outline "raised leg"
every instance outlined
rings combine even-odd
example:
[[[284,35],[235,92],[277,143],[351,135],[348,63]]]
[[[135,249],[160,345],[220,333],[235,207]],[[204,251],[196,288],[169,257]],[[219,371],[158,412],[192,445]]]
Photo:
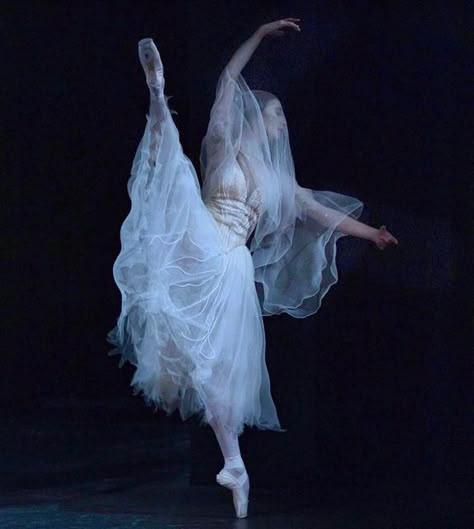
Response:
[[[153,169],[156,165],[159,147],[161,143],[165,126],[165,122],[167,118],[171,119],[169,111],[164,93],[165,80],[164,77],[164,69],[158,49],[151,38],[146,38],[139,41],[138,46],[138,52],[140,61],[145,73],[146,80],[150,93],[150,100],[149,115],[151,123],[150,157],[148,161],[150,168]]]

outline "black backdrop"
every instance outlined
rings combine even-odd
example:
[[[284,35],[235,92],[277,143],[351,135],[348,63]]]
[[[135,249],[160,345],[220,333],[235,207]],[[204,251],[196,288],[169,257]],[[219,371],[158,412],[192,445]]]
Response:
[[[469,231],[471,219],[467,153],[470,119],[468,101],[469,20],[473,14],[465,2],[351,2],[347,1],[263,2],[235,1],[42,3],[19,2],[1,6],[5,61],[2,81],[4,257],[2,382],[0,388],[4,410],[34,410],[43,398],[130,398],[131,365],[118,371],[116,357],[108,357],[105,337],[119,313],[120,298],[112,277],[112,264],[119,250],[119,228],[129,208],[126,186],[133,156],[144,129],[148,94],[137,56],[137,40],[154,36],[162,55],[171,102],[184,149],[198,168],[199,148],[220,71],[236,47],[261,23],[285,16],[302,17],[302,33],[264,43],[243,73],[251,87],[274,91],[284,103],[299,183],[315,189],[328,189],[358,197],[366,206],[362,220],[377,227],[384,223],[399,238],[400,247],[381,252],[365,241],[344,237],[338,248],[339,282],[328,294],[319,313],[302,321],[283,316],[266,319],[267,357],[274,396],[286,434],[250,432],[241,438],[246,454],[259,462],[266,455],[297,478],[310,469],[325,477],[465,476],[469,428],[467,400],[469,388]],[[206,449],[216,455],[217,446],[208,431],[194,431],[194,454]],[[204,458],[194,458],[197,481],[209,475]],[[178,420],[151,413],[149,421]]]

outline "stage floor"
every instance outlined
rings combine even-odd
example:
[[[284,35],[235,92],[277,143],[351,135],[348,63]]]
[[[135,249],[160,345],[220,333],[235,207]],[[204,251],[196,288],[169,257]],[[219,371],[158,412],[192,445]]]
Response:
[[[111,529],[132,528],[177,529],[238,528],[261,529],[470,529],[474,526],[472,490],[458,483],[435,483],[418,486],[387,485],[354,489],[328,487],[318,482],[310,492],[296,488],[278,491],[251,488],[248,519],[238,520],[234,518],[230,492],[217,485],[203,486],[189,486],[189,427],[177,420],[160,418],[150,421],[149,410],[144,410],[139,402],[135,408],[127,401],[104,402],[66,399],[42,403],[34,410],[23,409],[7,414],[2,422],[0,517],[0,528],[17,529]]]

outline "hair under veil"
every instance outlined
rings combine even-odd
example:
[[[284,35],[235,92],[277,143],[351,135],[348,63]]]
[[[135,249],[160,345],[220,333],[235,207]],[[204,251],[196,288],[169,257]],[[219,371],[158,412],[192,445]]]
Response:
[[[287,126],[275,136],[268,136],[263,114],[267,102],[279,98],[268,92],[250,89],[241,74],[235,80],[226,67],[218,80],[215,101],[211,111],[208,129],[201,148],[201,172],[203,179],[203,197],[217,192],[224,173],[236,163],[240,165],[247,180],[249,194],[255,191],[259,199],[259,215],[250,245],[255,271],[255,278],[263,315],[268,315],[286,312],[295,317],[305,317],[317,311],[325,294],[338,278],[336,263],[336,241],[345,234],[337,230],[337,225],[347,216],[359,218],[364,204],[353,197],[329,191],[315,191],[297,185]]]

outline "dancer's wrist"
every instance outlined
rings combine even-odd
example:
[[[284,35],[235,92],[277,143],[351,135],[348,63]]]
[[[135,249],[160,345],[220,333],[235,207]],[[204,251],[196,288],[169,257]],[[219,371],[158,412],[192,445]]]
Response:
[[[256,39],[260,43],[263,39],[265,36],[265,29],[263,26],[259,26],[255,32],[254,33],[252,37]]]

